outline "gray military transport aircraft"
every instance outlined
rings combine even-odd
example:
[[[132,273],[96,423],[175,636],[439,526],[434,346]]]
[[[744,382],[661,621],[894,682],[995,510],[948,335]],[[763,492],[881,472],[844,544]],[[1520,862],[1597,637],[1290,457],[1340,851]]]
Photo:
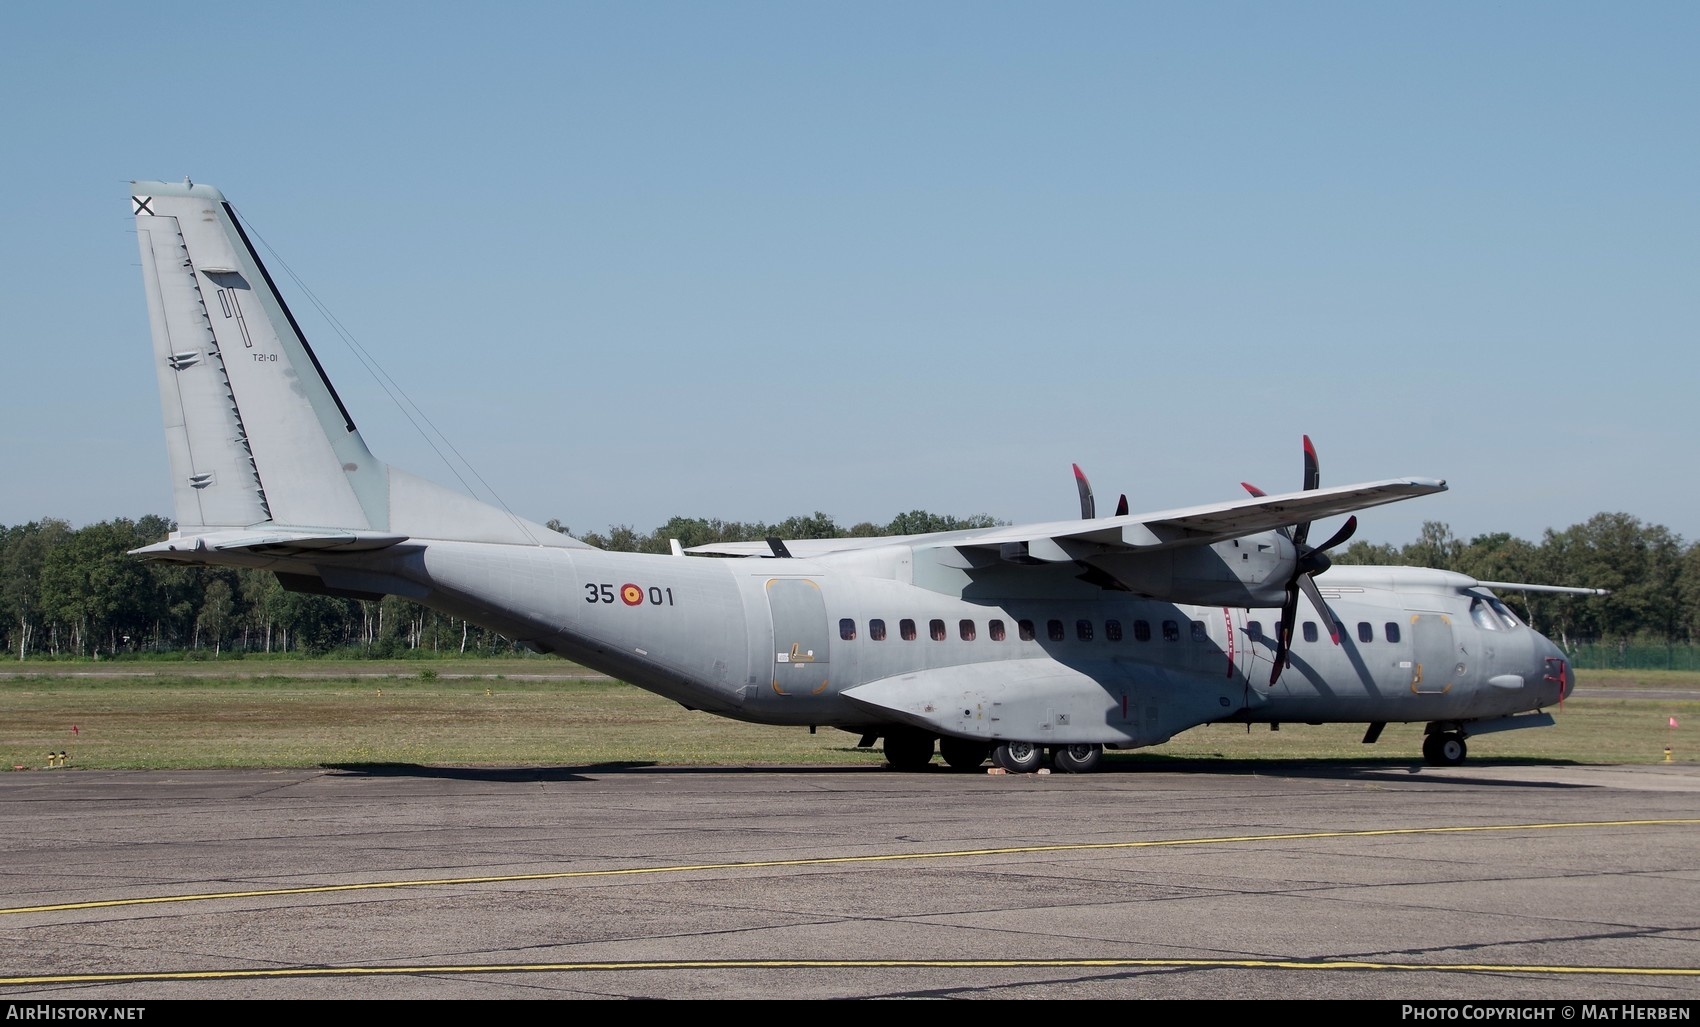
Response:
[[[1389,724],[1424,724],[1422,754],[1432,764],[1460,764],[1468,736],[1554,723],[1550,711],[1575,685],[1563,651],[1520,621],[1490,589],[1542,589],[1420,568],[1336,566],[1325,555],[1355,530],[1355,516],[1321,546],[1307,540],[1312,521],[1446,490],[1444,481],[1411,477],[1322,488],[1310,439],[1305,438],[1303,489],[1181,509],[1095,517],[1085,476],[1077,471],[1082,519],[905,536],[706,545],[664,556],[608,552],[382,463],[371,454],[235,214],[218,189],[186,181],[131,183],[178,525],[168,539],[134,551],[144,559],[268,569],[289,590],[368,599],[399,595],[708,713],[754,723],[846,730],[902,771],[929,767],[936,751],[950,768],[1085,772],[1099,766],[1104,751],[1154,746],[1205,723],[1365,723],[1368,744]],[[1300,592],[1318,617],[1300,619]]]

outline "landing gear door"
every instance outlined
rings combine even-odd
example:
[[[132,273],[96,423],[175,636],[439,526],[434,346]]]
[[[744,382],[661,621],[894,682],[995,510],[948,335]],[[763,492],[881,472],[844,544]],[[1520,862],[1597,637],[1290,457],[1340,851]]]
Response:
[[[1439,694],[1447,692],[1464,668],[1458,657],[1449,616],[1437,613],[1418,613],[1411,616],[1411,627],[1413,656],[1411,690],[1418,694]]]
[[[772,687],[777,695],[815,695],[825,691],[829,683],[829,637],[824,599],[818,583],[807,578],[774,578],[767,581],[766,589],[773,626],[774,656]]]

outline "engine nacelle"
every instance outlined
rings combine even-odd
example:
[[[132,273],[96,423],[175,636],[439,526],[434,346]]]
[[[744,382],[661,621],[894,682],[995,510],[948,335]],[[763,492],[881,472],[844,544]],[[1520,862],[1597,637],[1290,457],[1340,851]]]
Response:
[[[1193,546],[1094,555],[1085,561],[1133,593],[1177,602],[1238,607],[1280,606],[1285,599],[1287,583],[1295,572],[1297,554],[1293,543],[1279,532],[1267,532],[1201,547]]]

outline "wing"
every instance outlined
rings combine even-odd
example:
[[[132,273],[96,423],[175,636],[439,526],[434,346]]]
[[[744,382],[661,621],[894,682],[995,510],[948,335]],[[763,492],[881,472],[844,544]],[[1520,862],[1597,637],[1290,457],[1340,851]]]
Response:
[[[1447,490],[1444,480],[1414,477],[1385,480],[1274,495],[1254,496],[1215,504],[1158,512],[916,535],[785,541],[785,547],[792,557],[805,558],[890,545],[934,546],[993,552],[1007,560],[1023,563],[1069,562],[1108,552],[1151,552],[1164,549],[1207,545]],[[690,554],[772,556],[773,549],[765,541],[708,544],[687,549]]]

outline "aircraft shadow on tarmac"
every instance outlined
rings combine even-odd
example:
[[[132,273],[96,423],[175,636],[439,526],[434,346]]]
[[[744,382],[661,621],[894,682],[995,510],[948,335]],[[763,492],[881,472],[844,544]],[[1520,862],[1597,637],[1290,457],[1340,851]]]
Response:
[[[409,763],[356,763],[322,764],[324,770],[351,775],[519,783],[587,781],[616,774],[705,775],[865,776],[872,774],[902,774],[905,778],[970,777],[986,774],[987,770],[959,771],[938,763],[918,771],[899,771],[885,764],[853,765],[670,766],[649,761],[621,761],[568,767],[471,767],[437,766]],[[1119,759],[1106,756],[1094,774],[1176,774],[1233,777],[1276,777],[1339,780],[1385,780],[1394,775],[1416,780],[1437,770],[1413,759],[1243,759],[1221,760],[1139,757]],[[1441,778],[1450,784],[1555,788],[1590,787],[1586,784],[1482,777],[1450,767]],[[1573,760],[1518,758],[1489,759],[1473,759],[1470,769],[1579,767],[1587,765]],[[1058,780],[1085,781],[1091,776],[1049,773]],[[1005,776],[1019,778],[1037,775],[1010,774]]]

